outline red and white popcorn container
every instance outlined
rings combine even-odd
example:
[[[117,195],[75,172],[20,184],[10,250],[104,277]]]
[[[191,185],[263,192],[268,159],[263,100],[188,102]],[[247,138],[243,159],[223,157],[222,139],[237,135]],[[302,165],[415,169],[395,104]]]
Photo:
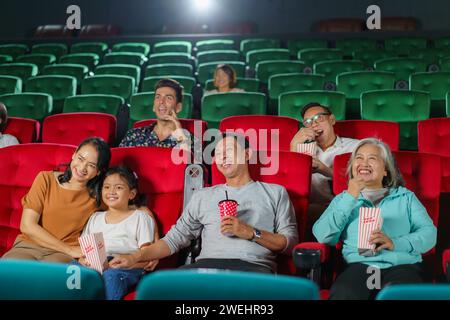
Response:
[[[108,268],[108,264],[103,234],[102,232],[98,233],[88,234],[80,237],[79,241],[82,252],[85,257],[91,268],[97,271],[101,274]]]
[[[359,219],[358,242],[358,253],[363,256],[371,256],[375,255],[375,244],[370,244],[369,241],[373,231],[377,229],[381,230],[383,222],[383,220],[381,216],[381,212],[380,208],[365,207],[361,207],[359,211]]]
[[[315,142],[311,143],[301,143],[297,144],[297,152],[309,155],[312,157],[316,155],[316,150],[317,146]]]

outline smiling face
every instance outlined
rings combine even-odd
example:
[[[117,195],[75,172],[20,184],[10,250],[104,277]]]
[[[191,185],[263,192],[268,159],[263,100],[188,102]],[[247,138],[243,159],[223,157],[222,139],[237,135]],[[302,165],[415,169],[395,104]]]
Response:
[[[156,90],[154,98],[153,110],[157,116],[158,120],[164,120],[164,116],[170,115],[172,112],[176,113],[181,112],[182,104],[177,102],[176,93],[174,89],[170,87],[161,87]]]
[[[249,150],[245,150],[233,137],[227,137],[219,141],[215,149],[215,160],[218,170],[227,178],[233,178],[237,177],[247,171],[247,163],[250,156]]]
[[[86,185],[88,181],[97,176],[99,172],[98,167],[98,153],[95,147],[90,144],[86,144],[80,148],[77,152],[73,154],[71,163],[70,167],[72,174],[71,181],[79,183]]]
[[[372,189],[376,189],[384,187],[382,183],[384,177],[388,175],[385,166],[385,164],[380,151],[380,148],[373,144],[365,144],[358,149],[355,155],[352,165],[352,171],[353,177],[359,178],[363,179],[367,188]]]
[[[136,189],[131,190],[127,183],[125,179],[118,174],[113,174],[106,177],[103,184],[102,191],[102,198],[104,203],[110,208],[120,209],[124,209],[128,208],[129,200],[133,200],[136,195]]]
[[[324,121],[315,121],[311,124],[310,128],[314,130],[316,135],[316,141],[320,144],[327,143],[331,140],[334,140],[335,133],[333,127],[336,121],[334,115],[323,115],[319,118]],[[327,113],[327,110],[319,106],[315,107],[312,107],[307,110],[304,115],[304,120],[312,118],[317,115],[323,113]]]
[[[219,89],[219,92],[222,88],[222,90],[226,89],[230,89],[230,85],[231,81],[230,77],[228,76],[226,72],[221,69],[217,69],[215,73],[214,79],[214,83],[215,87]]]

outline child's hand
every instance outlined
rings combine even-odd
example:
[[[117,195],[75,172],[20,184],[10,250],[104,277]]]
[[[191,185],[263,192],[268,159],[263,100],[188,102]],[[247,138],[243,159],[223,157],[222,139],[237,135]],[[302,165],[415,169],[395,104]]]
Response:
[[[148,264],[144,266],[144,270],[147,271],[153,271],[155,269],[159,262],[159,260],[151,260]]]
[[[121,269],[128,269],[138,262],[132,255],[116,255],[109,263],[110,268]]]
[[[90,264],[89,263],[84,256],[82,257],[80,257],[78,261],[80,264],[86,267],[90,267]]]

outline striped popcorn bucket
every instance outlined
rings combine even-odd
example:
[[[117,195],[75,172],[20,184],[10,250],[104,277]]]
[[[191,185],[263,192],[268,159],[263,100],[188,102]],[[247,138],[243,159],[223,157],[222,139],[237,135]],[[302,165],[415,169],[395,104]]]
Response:
[[[381,229],[383,221],[380,208],[361,207],[359,211],[359,218],[358,241],[358,253],[363,256],[371,256],[375,255],[375,245],[368,243],[372,233],[375,229]]]
[[[94,233],[85,235],[79,238],[80,247],[85,257],[91,268],[97,271],[102,274],[104,270],[108,267],[108,264],[105,247],[103,235],[102,233]]]
[[[312,143],[303,143],[297,144],[297,152],[305,154],[312,156],[312,157],[316,155],[316,143],[314,142]]]

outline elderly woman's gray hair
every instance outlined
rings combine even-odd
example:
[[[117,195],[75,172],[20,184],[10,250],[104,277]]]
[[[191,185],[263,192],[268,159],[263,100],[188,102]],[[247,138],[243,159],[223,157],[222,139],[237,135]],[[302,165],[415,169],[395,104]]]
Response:
[[[375,145],[379,149],[381,158],[383,159],[387,175],[383,178],[382,183],[383,187],[388,188],[394,188],[406,185],[402,176],[390,149],[388,145],[381,141],[375,138],[367,138],[360,141],[353,151],[350,159],[348,163],[347,170],[348,177],[351,179],[353,178],[352,165],[358,151],[361,147],[367,144]]]

